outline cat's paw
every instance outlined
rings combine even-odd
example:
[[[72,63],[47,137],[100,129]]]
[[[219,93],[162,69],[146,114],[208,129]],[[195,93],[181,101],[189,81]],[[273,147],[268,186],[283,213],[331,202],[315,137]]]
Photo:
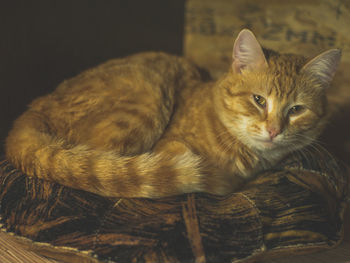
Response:
[[[240,190],[246,181],[243,177],[238,175],[239,174],[227,173],[223,173],[215,169],[209,169],[204,172],[205,175],[201,178],[204,183],[204,188],[203,192],[223,196],[234,192]]]

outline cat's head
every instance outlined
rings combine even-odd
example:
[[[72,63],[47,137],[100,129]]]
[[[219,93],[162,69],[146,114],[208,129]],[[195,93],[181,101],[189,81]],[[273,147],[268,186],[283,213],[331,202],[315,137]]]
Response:
[[[312,142],[320,133],[326,122],[327,111],[326,104],[326,90],[329,86],[339,63],[341,55],[341,51],[337,49],[331,49],[308,61],[304,57],[295,55],[281,55],[275,52],[263,50],[251,31],[244,29],[239,34],[234,44],[232,70],[223,78],[219,82],[216,99],[220,118],[226,127],[244,143],[250,147],[262,151],[279,149],[283,152],[298,149]]]

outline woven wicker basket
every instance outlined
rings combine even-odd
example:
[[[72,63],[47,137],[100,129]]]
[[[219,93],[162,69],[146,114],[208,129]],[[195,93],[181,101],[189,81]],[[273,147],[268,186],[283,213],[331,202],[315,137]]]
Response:
[[[12,167],[7,160],[2,161],[0,167],[0,211],[3,230],[26,238],[22,242],[30,243],[31,249],[41,254],[68,262],[95,262],[99,261],[118,262],[215,262],[252,262],[257,259],[278,256],[311,252],[336,246],[343,239],[343,215],[349,192],[349,186],[346,169],[342,168],[327,154],[308,150],[303,155],[290,157],[276,169],[262,174],[241,191],[224,197],[202,194],[191,194],[159,200],[135,199],[108,199],[89,193],[64,187],[56,184],[28,177]]]

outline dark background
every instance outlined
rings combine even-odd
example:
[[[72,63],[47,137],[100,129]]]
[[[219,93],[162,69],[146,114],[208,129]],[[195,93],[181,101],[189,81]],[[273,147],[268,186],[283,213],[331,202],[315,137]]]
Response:
[[[64,0],[11,0],[0,3],[0,130],[1,153],[3,149],[4,141],[14,119],[20,115],[34,98],[49,93],[63,80],[74,76],[83,70],[109,59],[147,50],[165,51],[175,54],[182,54],[184,19],[184,0]]]

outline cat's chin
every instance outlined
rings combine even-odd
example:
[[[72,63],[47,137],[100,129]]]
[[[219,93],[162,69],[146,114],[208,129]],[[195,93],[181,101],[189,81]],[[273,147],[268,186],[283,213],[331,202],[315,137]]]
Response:
[[[271,141],[262,141],[260,144],[264,147],[268,149],[275,148],[277,146],[276,143],[275,143]]]
[[[254,148],[259,151],[269,151],[274,150],[278,148],[280,148],[280,144],[278,142],[271,140],[258,139],[254,139],[254,143],[252,143],[253,147]]]

